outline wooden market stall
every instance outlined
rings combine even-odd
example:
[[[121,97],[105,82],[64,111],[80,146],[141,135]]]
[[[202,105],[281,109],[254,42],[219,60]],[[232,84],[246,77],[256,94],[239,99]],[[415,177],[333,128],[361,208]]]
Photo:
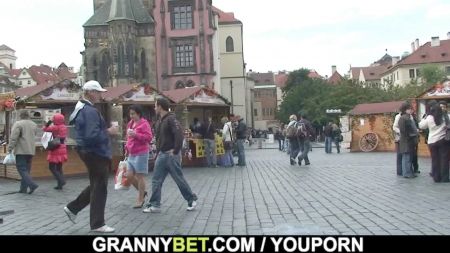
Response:
[[[162,94],[149,84],[131,84],[129,85],[122,85],[115,87],[108,87],[107,92],[103,94],[104,102],[108,104],[109,110],[109,116],[111,121],[119,122],[120,131],[120,135],[113,144],[113,168],[117,168],[118,162],[124,158],[124,147],[127,123],[130,121],[129,112],[129,107],[136,104],[141,105],[143,110],[143,116],[149,121],[153,131],[154,131],[154,123],[156,120],[156,115],[154,105],[158,97],[163,97]],[[152,169],[153,165],[153,158],[155,154],[151,151],[149,163],[149,168]]]
[[[52,177],[52,175],[48,168],[48,163],[46,159],[47,155],[47,151],[42,146],[40,140],[43,133],[42,128],[49,119],[56,113],[62,113],[66,119],[66,125],[68,125],[68,119],[81,95],[81,88],[76,84],[69,80],[64,80],[57,83],[52,83],[22,88],[15,91],[16,101],[17,99],[16,110],[11,111],[9,119],[11,122],[9,127],[5,130],[10,134],[13,123],[18,119],[18,109],[24,109],[29,110],[30,114],[30,119],[38,125],[38,133],[36,137],[36,152],[32,162],[31,176],[35,178]],[[64,175],[73,175],[86,174],[86,169],[83,163],[79,157],[75,149],[75,133],[72,126],[68,126],[69,132],[66,142],[68,153],[68,161],[63,166]],[[7,166],[3,174],[0,175],[9,178],[19,179],[20,177],[15,166]]]
[[[450,108],[450,81],[449,80],[433,85],[430,89],[423,93],[418,96],[416,100],[417,106],[417,114],[420,120],[426,112],[427,105],[431,100],[440,101],[447,101],[447,108]],[[425,135],[421,133],[418,149],[418,155],[421,156],[429,157],[431,156],[425,139]]]
[[[190,123],[192,123],[194,118],[198,118],[201,123],[207,122],[208,117],[212,117],[213,122],[217,132],[221,132],[222,126],[220,119],[224,116],[228,116],[230,109],[230,103],[215,91],[209,88],[196,86],[197,87],[189,87],[161,92],[167,97],[174,102],[174,110],[178,118],[185,129],[185,142],[189,148],[186,148],[183,157],[183,166],[202,166],[206,165],[205,156],[205,148],[203,138],[198,135],[193,135],[189,129]],[[216,133],[216,153],[218,157],[218,161],[224,153],[222,138]]]
[[[398,112],[403,101],[392,101],[394,102],[389,102],[365,104],[356,105],[349,113],[351,130],[351,135],[350,151],[353,152],[388,151],[395,151],[395,145],[392,127],[395,116]]]

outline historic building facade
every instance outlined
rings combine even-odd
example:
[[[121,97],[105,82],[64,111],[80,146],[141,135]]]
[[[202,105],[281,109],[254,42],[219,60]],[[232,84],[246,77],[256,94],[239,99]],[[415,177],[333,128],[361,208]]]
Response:
[[[145,82],[156,85],[156,66],[155,43],[155,23],[150,12],[153,1],[143,0],[94,0],[94,15],[84,24],[85,48],[83,55],[83,64],[86,68],[86,80],[96,79],[104,86],[117,86],[122,84],[139,83]]]

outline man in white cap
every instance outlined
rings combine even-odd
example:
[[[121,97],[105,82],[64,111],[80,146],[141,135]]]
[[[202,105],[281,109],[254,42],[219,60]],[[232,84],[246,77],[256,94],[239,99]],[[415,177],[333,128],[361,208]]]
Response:
[[[106,91],[97,81],[89,81],[83,85],[83,99],[77,103],[75,110],[70,117],[70,123],[75,125],[76,135],[77,151],[80,157],[87,167],[89,177],[90,185],[85,188],[77,198],[66,206],[64,210],[70,220],[75,224],[76,215],[90,203],[90,226],[93,232],[110,233],[115,231],[114,228],[105,225],[104,214],[107,196],[108,170],[111,160],[112,154],[110,144],[109,135],[116,135],[119,127],[115,126],[108,128],[105,121],[94,105],[100,101],[102,93]]]

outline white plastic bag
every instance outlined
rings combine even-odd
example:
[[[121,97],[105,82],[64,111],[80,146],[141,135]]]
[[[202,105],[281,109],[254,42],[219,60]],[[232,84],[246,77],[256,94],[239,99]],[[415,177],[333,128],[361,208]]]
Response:
[[[53,138],[53,136],[51,132],[44,132],[43,136],[41,138],[41,142],[45,150],[46,148],[47,150],[48,144]]]
[[[15,157],[12,153],[8,153],[5,157],[3,161],[3,164],[6,165],[15,165],[16,163]]]
[[[130,186],[130,182],[129,184],[126,174],[127,176],[127,161],[125,160],[119,162],[118,168],[116,172],[115,179],[115,190],[128,190]]]

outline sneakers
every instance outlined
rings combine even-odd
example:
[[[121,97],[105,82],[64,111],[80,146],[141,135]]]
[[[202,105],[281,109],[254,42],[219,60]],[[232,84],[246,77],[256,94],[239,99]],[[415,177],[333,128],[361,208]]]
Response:
[[[188,203],[188,205],[187,209],[186,210],[188,211],[192,211],[196,209],[194,208],[198,205],[197,204],[196,200],[194,200]]]
[[[290,158],[290,163],[291,165],[295,165],[295,163],[296,163],[294,159]]]
[[[30,186],[30,192],[29,190],[28,194],[32,194],[39,186],[37,184],[36,186],[31,188]]]
[[[103,226],[99,228],[90,230],[93,232],[104,233],[112,233],[116,230],[115,229],[106,225]]]
[[[144,213],[160,213],[161,211],[162,210],[158,207],[151,206],[149,203],[143,210]]]
[[[75,222],[77,215],[72,213],[67,207],[64,207],[64,211],[68,217],[71,222],[75,224],[77,222]]]

